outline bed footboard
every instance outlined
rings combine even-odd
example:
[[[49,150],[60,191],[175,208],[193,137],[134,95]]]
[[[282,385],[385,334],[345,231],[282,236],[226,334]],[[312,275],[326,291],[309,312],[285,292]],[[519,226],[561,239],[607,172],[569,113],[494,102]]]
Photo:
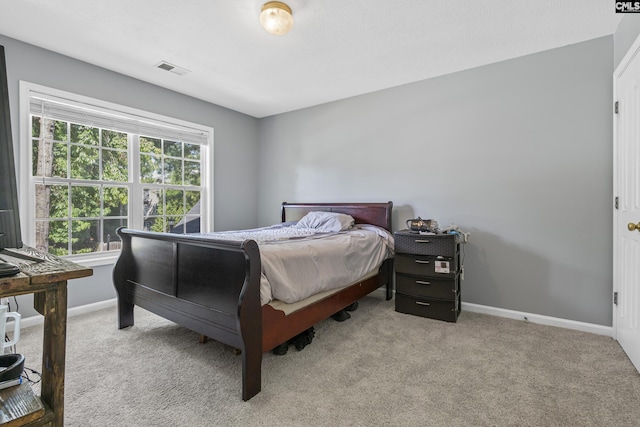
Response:
[[[243,360],[242,379],[242,400],[248,400],[261,390],[262,335],[262,325],[259,286],[260,280],[260,256],[257,244],[253,241],[235,242],[214,240],[198,237],[173,234],[144,232],[121,228],[117,232],[122,240],[122,252],[114,268],[113,277],[118,299],[118,320],[120,329],[134,325],[134,305],[139,306],[196,332],[241,350]]]

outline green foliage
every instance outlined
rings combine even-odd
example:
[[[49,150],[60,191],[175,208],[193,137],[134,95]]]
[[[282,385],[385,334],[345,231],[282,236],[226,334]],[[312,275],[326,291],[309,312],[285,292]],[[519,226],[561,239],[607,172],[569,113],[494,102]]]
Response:
[[[164,143],[164,153],[166,156],[170,156],[182,158],[183,155],[182,150],[182,143],[180,142],[171,141],[165,140]]]
[[[128,182],[128,155],[126,151],[119,151],[103,149],[102,152],[102,168],[103,180],[108,181],[120,182],[124,183]]]
[[[103,191],[103,201],[104,207],[103,212],[103,216],[128,216],[128,188],[124,187],[112,187],[104,186]]]
[[[128,138],[126,133],[119,132],[107,130],[102,130],[102,146],[106,148],[111,148],[123,150],[126,150],[128,146]]]
[[[75,179],[98,180],[99,178],[99,157],[100,151],[98,148],[73,145],[70,148],[71,153],[70,154],[72,160],[70,166],[71,178]]]
[[[70,138],[71,142],[78,143],[85,145],[92,145],[96,146],[99,145],[100,137],[100,129],[77,124],[70,124]]]
[[[48,250],[49,252],[59,256],[68,255],[68,221],[49,221],[49,229],[48,240],[49,246]]]
[[[162,140],[157,138],[153,138],[142,136],[140,136],[139,141],[140,148],[140,152],[145,153],[156,154],[158,155],[162,153]]]
[[[56,141],[69,141],[68,134],[68,124],[67,122],[59,121],[54,121],[53,139]]]
[[[201,149],[200,145],[194,144],[184,143],[184,157],[187,159],[196,160],[200,160],[201,153]]]
[[[102,243],[118,241],[115,231],[119,226],[128,226],[129,204],[129,159],[128,155],[129,134],[61,121],[43,120],[35,115],[32,119],[32,160],[34,177],[37,170],[38,155],[42,149],[51,150],[52,166],[51,177],[68,178],[81,181],[65,184],[36,184],[41,190],[43,199],[37,202],[49,208],[39,216],[48,226],[47,240],[50,252],[59,255],[75,254],[102,251]],[[201,186],[201,146],[141,136],[139,140],[140,158],[140,181],[144,183],[195,186]],[[145,224],[149,224],[152,231],[163,232],[178,224],[201,199],[201,191],[188,191],[184,189],[155,187],[144,189],[147,199],[153,200],[152,212],[145,212]]]
[[[184,164],[184,185],[188,185],[201,186],[201,175],[200,173],[201,167],[199,162],[185,161]]]
[[[67,218],[69,215],[69,185],[48,185],[49,195],[49,218]]]

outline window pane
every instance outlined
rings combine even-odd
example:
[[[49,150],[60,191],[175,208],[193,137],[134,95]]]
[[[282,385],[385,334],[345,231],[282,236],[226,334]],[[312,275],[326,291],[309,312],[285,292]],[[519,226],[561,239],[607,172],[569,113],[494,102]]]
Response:
[[[181,217],[180,217],[170,216],[172,217],[167,217],[166,226],[164,231],[170,233],[174,232],[174,228],[180,223]]]
[[[100,217],[100,187],[96,186],[72,186],[72,217],[80,218],[93,217]]]
[[[141,175],[140,179],[142,183],[162,183],[162,174],[160,156],[144,155],[140,154],[140,169]]]
[[[201,193],[198,191],[186,191],[185,196],[186,206],[185,206],[187,213],[193,215],[200,214],[200,207],[199,202],[200,204]]]
[[[199,186],[201,185],[200,168],[200,162],[184,161],[184,185],[190,185]]]
[[[126,150],[128,147],[128,141],[127,134],[125,133],[107,130],[102,130],[102,146],[108,148],[114,148]]]
[[[36,221],[36,246],[40,249],[41,244],[44,245],[44,250],[55,255],[61,256],[68,255],[68,221]]]
[[[98,232],[99,220],[80,220],[76,221],[72,221],[72,254],[90,253],[99,250],[99,241],[97,240]]]
[[[71,134],[71,142],[81,143],[87,145],[99,145],[99,128],[85,126],[77,124],[71,124],[70,128]]]
[[[67,143],[54,143],[48,140],[42,141],[34,139],[32,143],[32,162],[33,176],[58,177],[67,178]]]
[[[200,152],[201,148],[200,145],[195,144],[191,144],[185,143],[184,146],[184,157],[188,159],[199,160],[200,160]]]
[[[176,233],[200,233],[200,217],[196,216],[186,215],[182,220],[179,227],[174,227],[173,232]]]
[[[186,213],[184,209],[184,191],[180,190],[174,190],[166,189],[166,212],[164,212],[168,217],[169,215],[182,217]]]
[[[178,185],[182,185],[182,160],[179,159],[165,158],[164,167],[164,183],[167,184]]]
[[[71,159],[73,160],[71,163],[71,178],[79,179],[98,180],[99,178],[99,149],[91,147],[79,146],[71,146]]]
[[[104,220],[103,243],[103,250],[107,251],[110,250],[117,250],[121,249],[121,240],[115,231],[120,227],[128,227],[127,219],[112,219],[110,220]]]
[[[43,177],[44,176],[48,177],[52,176],[54,151],[53,146],[53,142],[49,140],[39,141],[41,140],[34,140],[32,152],[32,158],[33,168],[35,172],[35,176]]]
[[[150,218],[145,218],[143,226],[144,231],[162,232],[163,230],[163,218],[161,217],[148,217]]]
[[[159,139],[151,138],[142,136],[139,138],[140,144],[140,153],[162,154],[161,145],[161,140]]]
[[[33,138],[32,143],[32,176],[41,176],[38,172],[38,155],[40,147],[39,146],[39,140]]]
[[[143,189],[143,214],[145,219],[148,217],[157,215],[162,214],[163,210],[163,203],[162,190],[156,189]]]
[[[48,185],[36,184],[35,189],[35,205],[36,213],[35,217],[38,219],[57,218],[67,218],[69,214],[68,207],[68,185]]]
[[[198,191],[185,191],[185,208],[188,214],[184,216],[172,227],[170,232],[175,233],[193,233],[200,232],[200,203],[201,193]]]
[[[175,227],[174,232],[183,233],[200,233],[200,216],[193,216],[187,215],[183,220],[184,227]]]
[[[180,142],[171,141],[165,140],[164,143],[164,154],[168,156],[178,157],[182,157],[183,156],[182,149],[182,143]]]
[[[32,133],[31,135],[36,138],[40,136],[41,117],[36,116],[32,116]]]
[[[123,187],[104,187],[103,192],[103,203],[104,207],[103,216],[128,216],[128,189]]]
[[[103,180],[121,182],[128,182],[128,156],[126,151],[102,150],[102,156]]]
[[[68,123],[63,121],[53,121],[53,139],[57,141],[69,141],[68,134]],[[50,124],[51,126],[51,119],[45,119],[45,125],[43,129],[41,129],[45,134],[41,136],[44,138],[50,138],[46,134],[47,131],[51,129]]]
[[[65,143],[54,143],[53,150],[53,169],[50,175],[54,177],[67,178],[68,176],[68,145]]]

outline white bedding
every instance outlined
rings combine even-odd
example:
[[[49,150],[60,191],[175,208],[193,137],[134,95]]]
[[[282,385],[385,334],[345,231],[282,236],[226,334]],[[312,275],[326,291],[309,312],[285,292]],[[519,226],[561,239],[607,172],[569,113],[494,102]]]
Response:
[[[378,269],[383,261],[393,255],[393,236],[387,231],[377,226],[360,224],[347,231],[328,233],[311,228],[302,228],[288,224],[249,230],[208,233],[202,235],[210,238],[240,241],[250,239],[255,240],[259,246],[262,266],[261,285],[261,300],[262,306],[276,299],[289,304],[297,302],[317,293],[338,288],[355,282]]]

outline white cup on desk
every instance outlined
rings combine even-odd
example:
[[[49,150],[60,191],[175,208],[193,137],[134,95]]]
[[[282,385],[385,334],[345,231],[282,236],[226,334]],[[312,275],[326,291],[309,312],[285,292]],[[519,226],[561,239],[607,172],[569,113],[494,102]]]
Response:
[[[4,354],[6,348],[17,344],[20,338],[20,321],[21,317],[20,313],[16,312],[8,312],[8,305],[0,305],[0,337],[2,337],[2,344],[0,347],[0,354]],[[13,327],[13,338],[11,341],[5,342],[6,330],[7,322],[7,318],[14,318]]]

